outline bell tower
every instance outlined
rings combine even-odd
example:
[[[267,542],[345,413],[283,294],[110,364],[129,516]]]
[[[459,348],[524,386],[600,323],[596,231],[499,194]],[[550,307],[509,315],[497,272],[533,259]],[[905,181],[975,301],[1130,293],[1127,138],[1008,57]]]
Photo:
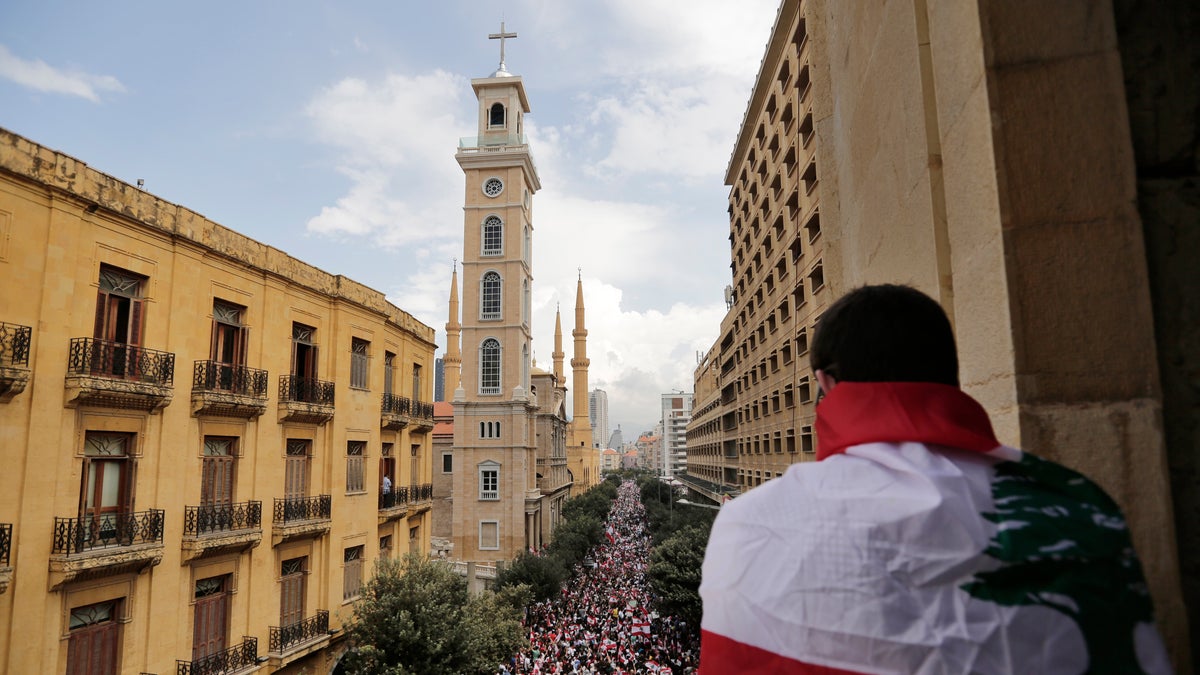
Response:
[[[536,475],[535,403],[529,395],[531,362],[532,197],[542,187],[523,130],[523,117],[531,111],[521,77],[510,73],[505,65],[504,42],[517,34],[505,32],[503,22],[499,33],[488,36],[501,42],[501,57],[498,69],[489,76],[470,80],[478,102],[477,136],[460,139],[455,158],[464,173],[464,249],[462,259],[461,333],[461,367],[458,387],[454,392],[454,476],[453,535],[454,555],[462,560],[487,561],[510,559],[528,547],[541,527]]]

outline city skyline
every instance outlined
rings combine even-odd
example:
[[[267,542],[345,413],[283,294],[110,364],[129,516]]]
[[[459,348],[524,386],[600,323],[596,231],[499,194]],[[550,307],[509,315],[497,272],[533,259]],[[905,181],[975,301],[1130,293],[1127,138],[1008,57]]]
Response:
[[[92,167],[174,202],[330,272],[375,287],[436,331],[440,355],[445,347],[446,296],[452,261],[461,255],[461,180],[453,159],[457,140],[473,134],[475,111],[468,80],[490,74],[498,65],[499,45],[486,37],[504,23],[519,38],[505,42],[507,67],[527,81],[532,111],[526,131],[545,186],[536,198],[533,302],[534,356],[543,367],[551,360],[554,309],[572,309],[575,276],[582,273],[589,320],[590,385],[610,392],[612,422],[640,431],[652,428],[660,393],[690,388],[697,354],[712,346],[724,311],[723,288],[729,284],[727,194],[723,175],[777,6],[775,2],[705,3],[680,16],[665,1],[578,7],[519,1],[496,13],[462,1],[423,8],[419,18],[379,2],[347,9],[301,4],[285,15],[263,7],[247,7],[236,23],[185,8],[120,6],[103,10],[80,2],[53,10],[33,4],[0,8],[0,126],[85,161]]]

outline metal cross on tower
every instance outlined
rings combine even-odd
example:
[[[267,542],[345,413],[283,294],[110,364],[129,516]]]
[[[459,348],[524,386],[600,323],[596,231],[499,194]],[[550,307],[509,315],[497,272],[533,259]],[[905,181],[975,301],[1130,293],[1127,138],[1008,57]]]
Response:
[[[510,33],[505,33],[505,24],[502,19],[500,32],[489,34],[489,39],[500,39],[500,61],[499,70],[504,71],[506,70],[505,61],[505,47],[504,43],[505,39],[518,37],[517,33],[514,32]]]

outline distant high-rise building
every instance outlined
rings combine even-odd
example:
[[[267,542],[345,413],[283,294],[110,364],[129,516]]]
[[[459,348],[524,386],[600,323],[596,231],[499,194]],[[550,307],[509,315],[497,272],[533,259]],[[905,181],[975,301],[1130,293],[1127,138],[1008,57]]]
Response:
[[[686,430],[691,417],[693,394],[680,392],[680,393],[662,395],[662,421],[661,464],[658,468],[661,476],[670,478],[679,473],[685,473],[687,464]]]
[[[446,400],[445,395],[445,367],[444,358],[439,357],[435,361],[435,378],[434,391],[435,401],[440,402]]]
[[[595,389],[590,392],[589,401],[589,416],[593,432],[593,441],[597,447],[616,447],[610,444],[603,445],[609,440],[608,396],[603,389]]]
[[[620,425],[618,425],[617,429],[613,432],[608,441],[608,447],[619,450],[623,448],[624,443]]]

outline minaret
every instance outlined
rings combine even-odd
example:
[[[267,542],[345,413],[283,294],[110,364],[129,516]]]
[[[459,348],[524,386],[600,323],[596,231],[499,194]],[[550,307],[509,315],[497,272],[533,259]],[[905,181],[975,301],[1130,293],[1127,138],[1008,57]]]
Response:
[[[455,260],[452,272],[452,280],[449,299],[449,314],[445,329],[447,337],[446,353],[443,359],[445,378],[445,391],[451,401],[456,397],[455,392],[459,389],[462,363],[460,338],[461,330],[458,289],[457,260]]]
[[[563,369],[563,360],[565,355],[563,351],[562,340],[561,315],[560,309],[556,306],[556,312],[554,342],[554,351],[552,352],[553,366],[553,373],[556,379],[558,386],[565,388],[565,381]]]
[[[574,446],[592,449],[592,433],[590,421],[588,393],[588,368],[590,361],[587,357],[586,346],[587,331],[585,325],[585,311],[580,273],[577,283],[577,292],[575,312],[575,327],[572,333],[574,340],[574,355],[571,361],[573,372],[572,380],[573,416],[572,422]]]

